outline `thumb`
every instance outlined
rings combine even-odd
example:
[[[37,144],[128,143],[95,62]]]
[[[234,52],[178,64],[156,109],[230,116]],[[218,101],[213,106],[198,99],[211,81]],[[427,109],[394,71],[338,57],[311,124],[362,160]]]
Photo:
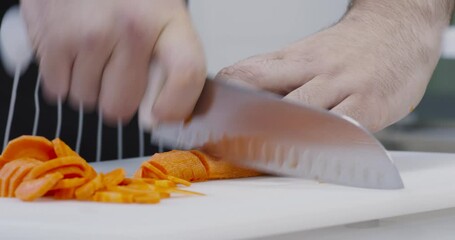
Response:
[[[281,51],[255,56],[241,61],[231,66],[225,68],[220,71],[215,78],[216,80],[232,82],[234,84],[246,86],[254,86],[261,89],[283,95],[287,94],[297,86],[302,85],[314,76],[311,70],[311,64],[306,64],[305,61],[298,61],[292,60],[292,56],[282,51]]]

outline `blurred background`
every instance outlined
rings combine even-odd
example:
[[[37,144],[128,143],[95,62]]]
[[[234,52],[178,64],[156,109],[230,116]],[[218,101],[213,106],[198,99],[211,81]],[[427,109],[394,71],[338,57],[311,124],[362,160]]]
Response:
[[[349,2],[348,0],[340,0],[336,1],[328,0],[251,0],[190,0],[190,10],[205,47],[208,63],[209,74],[213,75],[222,68],[242,59],[257,54],[272,51],[336,23],[343,15]],[[405,119],[376,134],[377,138],[390,150],[401,150],[447,152],[455,152],[455,60],[441,58],[425,95],[419,106]]]

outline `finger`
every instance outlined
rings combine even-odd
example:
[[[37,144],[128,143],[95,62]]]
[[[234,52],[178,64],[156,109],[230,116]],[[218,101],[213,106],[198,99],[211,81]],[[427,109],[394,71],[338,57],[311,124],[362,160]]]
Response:
[[[148,31],[157,32],[146,29],[140,29],[132,26],[127,28],[123,28],[125,32],[121,36],[114,49],[110,59],[104,69],[99,97],[99,107],[107,124],[115,124],[120,120],[124,123],[128,123],[138,108],[140,102],[145,91],[147,80],[148,67],[155,37],[149,35]]]
[[[70,104],[77,110],[81,102],[84,106],[84,110],[91,110],[95,108],[98,99],[104,67],[108,60],[115,43],[108,38],[100,35],[95,35],[93,36],[88,36],[79,51],[73,66],[71,83],[69,95]]]
[[[284,95],[313,78],[316,74],[317,68],[312,60],[304,55],[298,57],[298,59],[292,59],[296,57],[283,50],[277,52],[256,56],[239,62],[229,67],[223,69],[217,74],[216,79],[218,80],[231,81],[243,81],[251,85],[253,85],[265,90]]]
[[[139,123],[143,128],[145,130],[149,131],[157,124],[157,120],[152,116],[152,110],[163,84],[165,80],[163,72],[163,68],[159,62],[155,60],[153,60],[150,65],[149,69],[148,82],[146,91],[140,105],[138,115],[139,119]]]
[[[329,109],[338,104],[347,97],[349,93],[347,89],[343,85],[337,84],[341,81],[335,81],[329,77],[325,75],[319,75],[295,90],[290,93],[284,97],[284,100],[300,103],[313,106],[322,108]]]
[[[156,46],[156,53],[159,60],[163,65],[166,76],[166,80],[153,108],[153,114],[159,121],[165,121],[182,120],[190,115],[195,105],[205,83],[206,73],[205,60],[201,44],[187,17],[184,17],[170,22],[161,34]]]
[[[73,64],[74,60],[74,56],[71,50],[71,46],[58,42],[53,43],[55,44],[49,44],[49,46],[39,53],[40,57],[40,71],[43,77],[42,82],[42,87],[45,98],[49,101],[55,103],[59,98],[62,100],[66,99],[67,94],[70,86],[71,75],[71,71]]]
[[[374,103],[372,99],[367,97],[363,97],[362,95],[357,95],[355,94],[348,97],[335,107],[331,109],[331,112],[338,114],[342,116],[351,118],[356,121],[361,125],[373,132],[378,131],[384,127],[387,122],[383,109],[380,104]]]

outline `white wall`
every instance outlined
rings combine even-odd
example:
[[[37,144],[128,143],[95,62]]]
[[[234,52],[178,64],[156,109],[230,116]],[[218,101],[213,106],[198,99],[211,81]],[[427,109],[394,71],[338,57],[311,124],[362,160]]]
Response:
[[[311,34],[336,22],[343,15],[349,0],[190,0],[190,10],[192,14],[194,23],[202,39],[207,56],[209,74],[214,74],[222,68],[242,59],[259,53],[272,51]]]

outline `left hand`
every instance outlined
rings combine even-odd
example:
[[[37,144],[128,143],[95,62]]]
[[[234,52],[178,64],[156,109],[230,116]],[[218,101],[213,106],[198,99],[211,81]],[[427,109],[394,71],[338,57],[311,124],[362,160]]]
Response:
[[[328,109],[332,112],[349,116],[356,120],[371,131],[378,131],[402,118],[415,108],[422,97],[439,57],[439,46],[440,34],[426,29],[414,29],[418,34],[404,32],[400,34],[390,34],[400,30],[381,22],[355,21],[348,18],[343,20],[334,26],[284,48],[278,51],[249,58],[224,69],[217,74],[217,79],[238,81],[283,95],[285,100],[301,103]]]

